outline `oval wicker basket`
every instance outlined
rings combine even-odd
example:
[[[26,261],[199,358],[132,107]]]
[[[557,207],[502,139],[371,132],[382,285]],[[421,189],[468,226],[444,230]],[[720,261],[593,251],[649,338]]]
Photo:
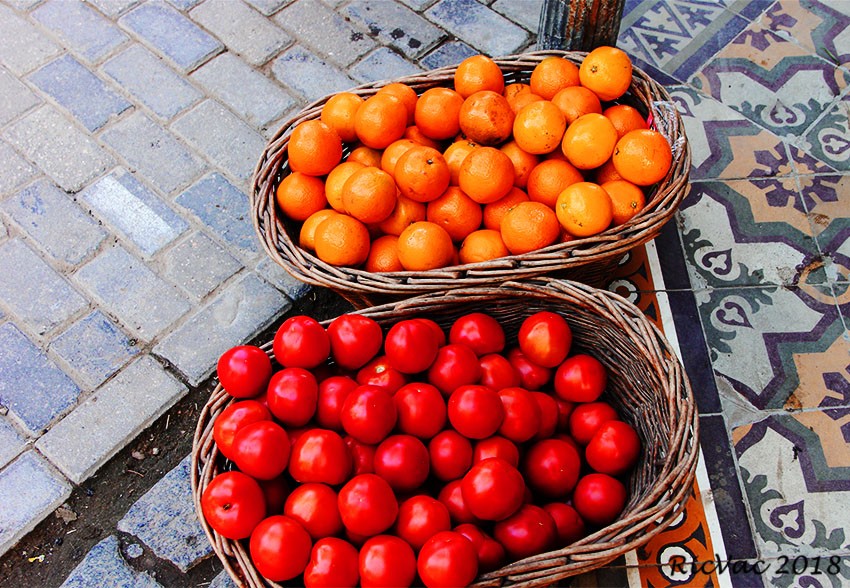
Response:
[[[639,462],[629,479],[630,501],[617,521],[560,550],[533,556],[477,578],[477,586],[536,586],[554,584],[564,578],[600,567],[619,556],[646,543],[678,517],[692,490],[698,454],[698,423],[694,400],[684,370],[662,333],[632,304],[617,295],[582,284],[546,279],[537,279],[520,282],[507,282],[495,288],[465,288],[437,294],[429,294],[361,311],[386,327],[397,320],[425,315],[446,328],[461,314],[485,309],[502,323],[509,337],[515,337],[524,318],[539,310],[555,311],[566,318],[574,333],[573,349],[594,354],[609,370],[609,383],[605,399],[617,407],[624,420],[634,425],[643,443]],[[201,412],[195,434],[192,455],[192,487],[196,510],[202,525],[216,553],[233,579],[244,586],[277,586],[260,578],[248,555],[246,543],[225,539],[209,527],[200,510],[200,497],[212,478],[228,466],[218,451],[211,435],[215,419],[232,400],[218,385]],[[271,355],[271,341],[263,347]]]

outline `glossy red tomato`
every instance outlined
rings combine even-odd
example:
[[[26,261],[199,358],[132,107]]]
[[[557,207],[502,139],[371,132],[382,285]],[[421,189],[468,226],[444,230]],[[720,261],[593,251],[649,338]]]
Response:
[[[537,404],[540,411],[540,425],[537,433],[532,439],[540,440],[552,437],[557,430],[559,415],[559,409],[556,399],[547,393],[532,390],[531,394]]]
[[[263,492],[265,500],[267,516],[282,514],[286,499],[290,491],[290,486],[284,474],[271,480],[257,480]]]
[[[487,387],[478,385],[469,385],[457,388],[450,396],[447,404],[449,421],[454,429],[463,435],[471,439],[483,439],[493,435],[499,428],[505,416],[502,402],[497,392]]]
[[[315,428],[308,430],[301,434],[292,446],[289,467],[289,474],[297,481],[302,483],[315,482],[331,485],[339,485],[348,480],[353,468],[353,462],[350,451],[341,436],[336,432],[324,429]]]
[[[261,575],[269,580],[280,582],[295,578],[303,572],[310,558],[312,542],[309,534],[298,522],[284,515],[276,515],[265,519],[256,527],[251,535],[249,546],[251,559]]]
[[[395,521],[398,513],[398,504],[392,489],[384,479],[374,474],[362,474],[354,477],[345,484],[340,491],[338,501],[341,518],[346,529],[359,535],[370,536],[376,535],[385,531],[391,527]]]
[[[439,390],[433,385],[422,382],[413,382],[400,388],[393,398],[397,411],[397,427],[400,432],[418,437],[422,439],[430,439],[444,428],[447,420],[447,411],[446,402]]]
[[[286,427],[301,427],[306,425],[313,417],[316,411],[318,395],[318,385],[312,373],[302,368],[286,368],[275,373],[269,382],[267,400],[271,413]]]
[[[477,550],[471,541],[462,534],[448,530],[437,533],[426,542],[419,553],[417,563],[417,569],[421,580],[427,588],[452,588],[469,585],[476,577],[478,573],[478,563]]]
[[[426,325],[431,329],[439,347],[443,346],[447,343],[447,339],[446,334],[443,330],[438,323],[431,319],[423,318],[417,318],[412,320],[419,321]]]
[[[283,367],[298,367],[308,369],[314,368],[327,360],[330,352],[330,343],[326,330],[314,319],[307,316],[295,316],[284,321],[277,331],[273,343],[274,356]]]
[[[345,399],[359,384],[351,378],[346,376],[331,376],[321,381],[318,386],[318,392],[316,416],[316,423],[321,427],[337,431],[342,431],[341,416],[342,406]]]
[[[231,348],[221,355],[217,363],[217,376],[223,388],[232,396],[239,398],[248,398],[257,396],[264,391],[272,374],[272,368],[271,361],[266,352],[258,347],[249,345],[244,345]]]
[[[568,355],[572,341],[572,332],[567,322],[561,315],[547,311],[540,311],[530,316],[523,321],[518,334],[518,343],[523,354],[532,362],[547,368],[554,368],[561,364]]]
[[[271,421],[260,421],[243,426],[235,435],[233,444],[234,462],[241,471],[255,478],[268,480],[278,477],[286,468],[289,460],[290,446],[289,438],[285,430],[279,425]]]
[[[585,454],[588,465],[597,472],[617,476],[625,473],[634,466],[639,456],[641,444],[639,437],[634,429],[627,423],[620,421],[607,421],[600,426],[586,447]]]
[[[438,350],[438,342],[431,328],[421,320],[408,319],[397,322],[389,329],[384,342],[384,348],[387,359],[390,365],[404,374],[414,374],[427,370],[436,358]]]
[[[355,588],[359,581],[359,552],[352,544],[342,539],[330,537],[318,540],[313,546],[310,558],[304,572],[304,588]]]
[[[479,521],[472,513],[463,497],[462,490],[462,480],[459,479],[448,482],[440,491],[438,495],[438,500],[446,506],[450,514],[451,519],[455,524],[470,523],[475,523]]]
[[[566,546],[576,541],[585,535],[585,523],[574,507],[565,503],[559,502],[544,505],[543,509],[548,512],[555,522],[558,540],[558,545],[561,547]]]
[[[503,565],[505,558],[505,549],[500,543],[484,532],[477,525],[470,523],[465,523],[457,526],[452,530],[463,535],[472,542],[477,552],[480,572],[485,573],[497,569]]]
[[[453,430],[446,430],[439,433],[430,440],[428,447],[430,459],[430,471],[438,480],[447,481],[458,479],[465,475],[471,466],[473,457],[473,449],[469,439]]]
[[[393,435],[388,437],[377,446],[374,459],[374,467],[375,473],[385,479],[395,491],[404,492],[414,490],[423,484],[428,477],[430,466],[430,460],[428,450],[421,440],[410,435]]]
[[[521,388],[507,388],[498,392],[504,411],[504,418],[499,428],[499,434],[510,440],[521,443],[530,439],[536,435],[540,429],[541,418],[539,405],[529,391]]]
[[[365,444],[346,434],[344,440],[352,457],[353,463],[353,467],[352,476],[367,473],[374,473],[374,457],[377,445]]]
[[[480,376],[480,367],[478,357],[473,350],[464,345],[456,344],[450,344],[439,348],[436,358],[429,368],[427,377],[429,382],[437,387],[445,396],[449,396],[455,389],[463,385],[475,384]]]
[[[397,420],[397,414],[395,404],[391,395],[383,389],[375,386],[365,385],[354,389],[345,399],[341,415],[342,426],[346,433],[365,444],[376,444],[383,440],[393,429]]]
[[[593,402],[595,403],[580,404],[575,407],[569,417],[569,427],[570,433],[574,440],[582,445],[587,445],[601,425],[607,421],[618,420],[618,415],[615,409],[605,402]]]
[[[531,391],[538,390],[544,386],[550,381],[552,373],[550,369],[531,362],[519,348],[512,348],[507,355],[508,360],[520,376],[520,387]]]
[[[558,412],[557,421],[557,426],[556,431],[565,433],[569,433],[569,418],[576,404],[565,401],[559,398],[555,398]]]
[[[389,535],[381,535],[368,539],[362,546],[359,556],[359,571],[362,588],[395,587],[403,588],[409,586],[413,583],[416,573],[416,557],[413,550],[409,544],[400,538]]]
[[[395,368],[391,366],[386,356],[379,356],[358,371],[356,378],[359,385],[371,385],[385,389],[391,395],[395,394],[397,390],[407,383],[407,377]]]
[[[622,511],[626,503],[627,493],[625,486],[618,480],[606,474],[592,473],[584,476],[579,480],[574,491],[572,501],[575,508],[585,521],[594,525],[603,526],[613,522]]]
[[[519,373],[505,356],[494,353],[481,356],[479,360],[479,365],[481,374],[478,383],[498,391],[504,388],[520,386],[521,381]]]
[[[379,324],[371,318],[356,314],[345,314],[336,318],[328,325],[327,332],[330,343],[332,357],[337,364],[343,368],[352,370],[361,368],[368,362],[373,359],[380,350],[383,342],[383,332]]]
[[[296,487],[287,498],[284,508],[284,514],[300,523],[314,540],[335,535],[341,532],[343,527],[339,512],[337,493],[326,484],[316,483],[307,483]]]
[[[607,370],[596,358],[585,354],[577,354],[566,359],[556,370],[554,378],[554,386],[556,394],[564,400],[579,403],[595,402],[601,395],[607,384]]]
[[[524,458],[523,471],[526,481],[535,491],[548,497],[565,497],[574,487],[579,477],[581,465],[580,455],[572,445],[567,442],[557,439],[546,439],[535,443],[527,452]]]
[[[244,400],[232,404],[223,410],[214,421],[213,438],[220,452],[228,459],[233,460],[232,445],[236,432],[242,427],[248,424],[265,420],[271,421],[271,414],[267,407],[254,400]]]
[[[229,471],[215,476],[205,489],[201,498],[201,507],[204,518],[211,527],[222,536],[235,540],[247,538],[266,515],[266,506],[263,492],[256,480],[247,475],[237,471]]]
[[[449,334],[449,343],[463,344],[469,347],[479,356],[501,352],[505,346],[505,333],[498,321],[491,316],[483,313],[471,313],[460,317],[452,324]]]
[[[554,520],[544,509],[532,504],[525,504],[513,515],[507,519],[496,523],[493,530],[495,539],[504,546],[508,554],[515,559],[519,559],[550,550],[554,547],[557,537],[557,532]]]
[[[506,461],[515,467],[519,467],[520,454],[517,445],[508,439],[497,435],[476,442],[473,452],[473,463],[477,463],[486,459],[493,457],[498,457]]]
[[[521,473],[506,461],[500,458],[490,458],[473,465],[469,472],[464,476],[461,487],[464,500],[472,514],[479,519],[494,521],[503,520],[517,511],[523,502],[526,487]]]
[[[417,551],[423,546],[428,539],[437,533],[451,529],[451,523],[449,511],[443,503],[429,495],[416,495],[401,503],[397,520],[395,526],[395,534],[406,541]]]

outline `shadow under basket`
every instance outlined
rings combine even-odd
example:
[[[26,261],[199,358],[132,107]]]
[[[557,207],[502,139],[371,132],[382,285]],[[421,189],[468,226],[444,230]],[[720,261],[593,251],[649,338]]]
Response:
[[[431,318],[447,331],[456,318],[466,313],[486,311],[503,325],[509,342],[514,341],[523,319],[538,311],[552,311],[565,317],[574,333],[571,353],[587,352],[603,362],[609,373],[608,386],[602,398],[617,409],[623,420],[635,427],[642,444],[639,460],[626,482],[630,501],[616,521],[563,548],[524,559],[478,577],[476,586],[539,586],[556,584],[568,577],[602,567],[624,553],[644,545],[673,522],[683,510],[692,491],[698,456],[698,419],[691,389],[679,360],[659,329],[635,306],[616,294],[578,283],[545,279],[536,279],[519,282],[508,282],[493,288],[463,288],[442,293],[428,294],[358,312],[379,322],[385,331],[398,320],[416,317]],[[279,586],[260,577],[249,556],[246,542],[224,539],[205,522],[200,506],[200,497],[212,478],[232,465],[221,456],[211,435],[216,417],[234,400],[218,385],[201,411],[194,438],[192,454],[192,490],[199,519],[217,555],[237,585],[254,587]],[[270,341],[262,347],[272,356]]]
[[[253,176],[251,192],[252,219],[260,241],[269,256],[295,278],[310,284],[333,289],[359,308],[425,293],[472,286],[491,286],[502,282],[545,275],[601,286],[629,249],[656,238],[664,224],[670,219],[687,191],[691,158],[682,120],[668,92],[636,66],[629,91],[614,103],[630,104],[652,119],[652,127],[662,133],[671,145],[673,155],[672,166],[665,178],[649,190],[645,208],[628,222],[591,237],[553,245],[530,253],[510,256],[479,263],[454,266],[435,270],[375,273],[356,268],[329,265],[298,245],[300,224],[283,217],[276,205],[275,191],[282,178],[289,173],[287,148],[291,131],[300,122],[319,119],[322,108],[330,96],[318,100],[284,123],[262,153]],[[549,56],[560,56],[579,65],[586,54],[581,52],[542,51],[493,59],[503,71],[507,83],[528,82],[535,66]],[[433,87],[452,87],[456,66],[450,66],[415,75],[357,86],[349,91],[367,98],[391,82],[406,83],[419,94]]]

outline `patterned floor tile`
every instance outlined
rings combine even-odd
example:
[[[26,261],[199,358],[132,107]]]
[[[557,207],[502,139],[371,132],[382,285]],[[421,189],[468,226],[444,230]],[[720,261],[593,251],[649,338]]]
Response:
[[[836,170],[845,171],[850,171],[850,94],[845,94],[842,99],[829,109],[825,115],[811,128],[804,138],[798,141],[799,146],[810,152],[822,162],[820,168],[814,171],[821,171],[828,166]]]
[[[811,176],[798,178],[801,184],[804,201],[808,211],[814,236],[819,248],[825,259],[827,276],[833,281],[850,282],[850,219],[847,214],[850,210],[850,175],[827,175],[825,176]]]
[[[850,26],[850,15],[842,13],[839,9],[846,2],[806,0],[779,0],[765,12],[762,21],[763,25],[784,38],[794,41],[812,52],[837,65],[847,67],[850,63],[850,35],[846,34]]]

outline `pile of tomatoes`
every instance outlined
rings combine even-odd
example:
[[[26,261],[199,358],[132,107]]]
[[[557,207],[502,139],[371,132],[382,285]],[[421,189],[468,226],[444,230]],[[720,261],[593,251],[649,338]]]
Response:
[[[202,494],[201,505],[205,521],[223,537],[247,541],[253,564],[266,579],[279,582],[301,577],[305,586],[409,586],[417,580],[429,587],[468,585],[480,574],[515,560],[564,546],[617,519],[628,499],[624,480],[640,454],[640,438],[610,404],[600,400],[608,382],[606,368],[591,355],[571,352],[573,334],[567,321],[558,313],[539,311],[524,319],[515,340],[509,341],[500,323],[487,313],[469,313],[457,318],[446,332],[428,318],[403,318],[385,330],[369,317],[346,313],[324,326],[309,316],[290,317],[279,328],[272,343],[276,368],[267,353],[255,346],[237,346],[222,354],[216,372],[225,391],[237,399],[215,418],[213,436],[218,449],[235,467],[213,478]]]

